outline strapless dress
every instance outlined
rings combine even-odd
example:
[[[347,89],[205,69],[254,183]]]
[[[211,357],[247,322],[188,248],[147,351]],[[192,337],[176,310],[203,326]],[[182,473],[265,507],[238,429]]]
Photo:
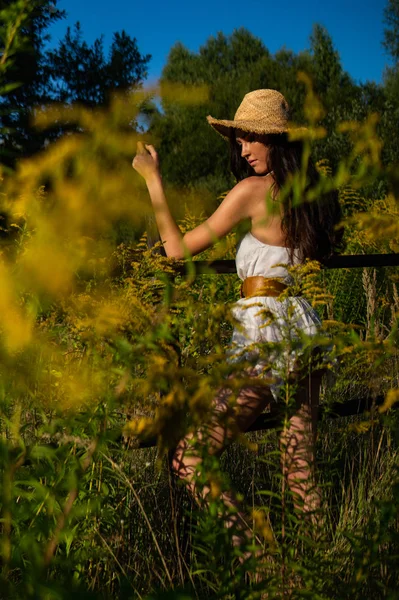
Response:
[[[305,348],[320,331],[321,321],[317,313],[303,296],[292,296],[280,301],[277,297],[256,296],[239,300],[233,305],[232,312],[235,322],[231,343],[228,352],[228,362],[250,361],[250,374],[257,377],[266,377],[271,379],[270,390],[277,401],[283,383],[289,372],[296,368]],[[300,261],[291,262],[288,248],[265,244],[248,232],[242,239],[237,248],[236,259],[237,273],[241,280],[253,276],[261,276],[269,278],[277,278],[288,285],[294,282],[286,267],[295,264]]]

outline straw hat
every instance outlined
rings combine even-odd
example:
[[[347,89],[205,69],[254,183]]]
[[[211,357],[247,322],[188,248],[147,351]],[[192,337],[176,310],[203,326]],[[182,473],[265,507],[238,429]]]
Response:
[[[207,119],[210,125],[225,138],[229,138],[229,131],[233,128],[248,132],[262,134],[276,134],[288,132],[289,106],[283,95],[278,91],[270,89],[259,89],[246,94],[243,100],[235,113],[234,120],[218,120],[209,115]]]

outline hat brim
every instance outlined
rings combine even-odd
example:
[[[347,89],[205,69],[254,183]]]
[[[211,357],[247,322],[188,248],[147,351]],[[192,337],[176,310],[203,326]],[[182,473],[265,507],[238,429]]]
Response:
[[[226,139],[230,139],[230,134],[232,130],[239,130],[250,133],[254,133],[262,135],[274,134],[291,133],[300,135],[308,131],[307,127],[298,127],[294,125],[283,127],[263,126],[259,121],[239,120],[236,121],[232,120],[218,120],[209,115],[206,117],[209,124],[222,136]]]
[[[230,132],[233,130],[241,130],[250,133],[265,134],[276,134],[289,132],[287,127],[276,127],[268,126],[266,129],[259,121],[245,120],[236,120],[238,121],[230,120],[218,120],[209,115],[207,117],[208,123],[221,135],[226,139],[230,139]]]

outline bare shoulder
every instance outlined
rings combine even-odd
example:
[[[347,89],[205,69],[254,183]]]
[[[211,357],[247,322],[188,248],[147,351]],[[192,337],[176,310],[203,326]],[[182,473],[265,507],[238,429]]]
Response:
[[[251,176],[244,179],[237,183],[234,189],[240,189],[243,193],[247,192],[255,192],[259,191],[264,192],[271,188],[273,182],[273,178],[269,176],[268,177],[256,176]]]
[[[260,198],[264,203],[265,195],[271,190],[273,183],[273,177],[267,177],[251,176],[240,181],[233,189],[236,193],[242,197],[246,197],[247,200],[257,202]]]

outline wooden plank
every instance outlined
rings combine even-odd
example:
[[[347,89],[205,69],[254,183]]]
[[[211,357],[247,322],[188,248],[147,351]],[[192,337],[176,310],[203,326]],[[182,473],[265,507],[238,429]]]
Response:
[[[372,398],[366,397],[362,397],[354,398],[348,401],[337,403],[327,406],[323,404],[319,406],[319,421],[323,418],[333,419],[341,417],[345,417],[363,414],[371,409],[373,405],[377,407],[383,404],[385,397],[381,395],[374,399],[374,404]],[[259,416],[248,431],[257,431],[271,429],[275,428],[281,424],[281,408],[267,413],[265,413]],[[393,408],[397,406],[395,404]]]
[[[381,395],[374,399],[367,397],[357,397],[345,402],[338,402],[328,406],[322,404],[319,407],[319,420],[324,419],[332,419],[363,414],[371,410],[373,406],[377,407],[383,404],[385,397]],[[277,406],[270,411],[259,416],[247,432],[260,431],[274,429],[282,425],[282,415],[284,408],[281,406]],[[156,445],[156,438],[148,438],[140,441],[137,448],[148,448]],[[394,405],[392,409],[398,408],[398,405]]]
[[[350,255],[337,255],[323,262],[324,268],[330,269],[374,267],[392,267],[399,266],[399,253],[393,254]],[[207,261],[193,260],[190,265],[190,268],[194,267],[196,273],[201,274],[207,273],[222,274],[236,274],[236,266],[234,260],[216,260],[212,262]],[[187,265],[183,265],[177,269],[183,273],[187,271],[189,267]]]

